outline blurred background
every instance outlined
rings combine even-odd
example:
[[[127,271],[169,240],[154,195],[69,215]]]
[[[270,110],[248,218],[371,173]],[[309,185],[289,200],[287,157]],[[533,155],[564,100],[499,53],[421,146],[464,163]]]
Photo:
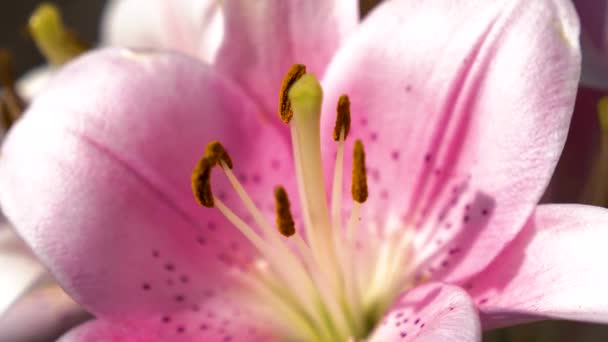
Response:
[[[44,59],[28,36],[26,28],[28,19],[32,12],[42,1],[36,0],[26,0],[12,1],[4,0],[0,8],[0,47],[9,48],[17,57],[14,61],[14,66],[17,76],[33,67],[44,63]],[[59,7],[68,26],[76,30],[80,38],[88,42],[94,42],[98,40],[99,35],[100,19],[107,0],[56,0],[52,2]],[[367,13],[379,0],[360,0],[361,13]]]
[[[45,63],[42,56],[29,36],[26,29],[27,22],[32,12],[42,1],[36,0],[20,0],[18,1],[3,1],[0,7],[0,47],[9,49],[18,58],[14,58],[13,63],[16,75],[20,75],[32,67]],[[106,0],[57,0],[52,2],[59,7],[64,17],[66,24],[75,29],[80,37],[86,41],[91,42],[97,41],[99,32],[99,23]]]
[[[0,304],[0,342],[20,342],[53,341],[66,330],[90,317],[66,296],[47,274],[36,272],[37,281],[6,310]],[[0,6],[0,47],[10,50],[14,57],[13,62],[15,76],[19,77],[31,69],[46,63],[44,59],[27,33],[26,27],[29,16],[41,2],[36,0],[24,0],[14,1],[4,0]],[[608,341],[608,329],[597,325],[567,322],[541,322],[508,329],[501,329],[487,333],[483,341]],[[66,25],[76,31],[79,37],[87,42],[94,43],[98,41],[100,22],[106,0],[56,0],[52,2],[60,8]],[[360,0],[360,8],[363,17],[381,0]],[[26,248],[21,245],[15,245],[14,249],[20,253]],[[2,277],[0,273],[0,291],[2,291]],[[5,247],[0,236],[0,248]]]

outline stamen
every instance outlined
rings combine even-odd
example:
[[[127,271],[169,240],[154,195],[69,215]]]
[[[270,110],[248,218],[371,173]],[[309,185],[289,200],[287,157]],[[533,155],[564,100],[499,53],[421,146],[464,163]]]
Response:
[[[220,142],[216,141],[212,141],[207,144],[206,149],[206,156],[212,159],[219,166],[223,168],[223,163],[225,163],[228,168],[231,169],[233,168],[233,164],[231,159],[229,155]]]
[[[30,18],[28,26],[31,35],[42,54],[46,57],[49,62],[54,65],[61,65],[87,50],[86,44],[79,40],[76,35],[67,29],[64,25],[58,8],[48,3],[42,3],[34,12]]]
[[[337,130],[338,132],[338,142],[334,167],[334,173],[332,187],[331,203],[332,217],[332,224],[334,236],[335,247],[337,254],[338,260],[341,264],[342,270],[347,269],[345,264],[347,261],[345,246],[341,242],[343,235],[341,218],[342,198],[343,168],[344,143],[346,135],[346,126],[343,124],[346,120],[350,124],[350,109],[344,105],[349,103],[347,95],[342,95],[338,101],[336,123],[334,131],[334,139]],[[344,121],[344,116],[349,117]]]
[[[352,180],[351,193],[354,201],[360,203],[364,203],[368,196],[367,180],[366,176],[365,155],[363,144],[360,140],[357,140],[354,145],[353,158]]]
[[[198,202],[204,205],[210,201],[241,233],[247,237],[264,257],[274,266],[273,268],[285,282],[282,286],[291,290],[286,292],[294,306],[301,306],[314,319],[324,332],[333,334],[335,330],[334,323],[340,324],[339,312],[336,308],[336,304],[332,302],[332,296],[324,284],[321,276],[316,271],[315,265],[310,263],[309,253],[306,246],[293,228],[293,234],[300,250],[305,257],[304,263],[310,267],[309,273],[292,253],[276,231],[271,229],[262,214],[242,187],[232,172],[226,160],[229,156],[220,143],[215,141],[208,144],[206,155],[197,165],[192,177],[193,189]],[[268,240],[263,239],[219,199],[212,195],[210,187],[210,170],[217,164],[219,164],[245,206],[265,232]],[[327,311],[326,304],[331,311]]]
[[[354,141],[351,191],[353,203],[348,221],[343,228],[341,214],[344,144],[350,129],[350,102],[347,95],[340,96],[336,109],[337,115],[333,135],[338,144],[332,192],[332,210],[330,216],[326,195],[320,144],[320,122],[323,93],[320,85],[314,75],[305,73],[304,65],[294,65],[286,76],[281,89],[279,108],[281,119],[290,125],[294,162],[303,222],[307,240],[296,230],[289,197],[284,187],[278,185],[274,190],[277,228],[256,205],[232,170],[233,163],[225,148],[217,141],[210,142],[206,147],[205,155],[197,164],[192,174],[192,187],[195,198],[203,206],[214,207],[247,238],[259,253],[257,261],[246,268],[235,270],[251,288],[253,293],[246,294],[256,300],[250,304],[269,304],[272,310],[268,312],[278,323],[297,331],[297,338],[326,341],[364,340],[397,295],[414,284],[412,258],[415,246],[411,242],[411,235],[399,233],[379,236],[378,220],[362,221],[361,208],[368,196],[364,146],[360,140]],[[211,189],[211,170],[217,165],[223,171],[248,213],[261,230],[256,230],[242,219],[219,198],[214,196]],[[374,241],[367,241],[359,227],[363,223],[378,236]],[[263,268],[255,268],[259,263],[268,264]]]
[[[301,64],[294,64],[290,69],[285,77],[281,86],[279,97],[279,115],[282,121],[286,123],[290,122],[293,116],[293,112],[290,101],[289,96],[289,91],[293,84],[301,78],[306,72],[306,67]]]
[[[268,270],[259,264],[266,266],[266,262],[259,262],[256,266],[255,273],[251,274],[247,272],[236,272],[235,276],[246,285],[250,287],[255,293],[261,297],[259,302],[253,301],[251,304],[255,306],[254,308],[270,308],[278,310],[281,316],[274,316],[278,312],[270,311],[271,318],[279,318],[277,323],[281,322],[281,318],[286,318],[286,321],[294,325],[297,330],[293,331],[294,327],[284,326],[285,330],[291,328],[289,332],[295,334],[299,334],[307,336],[307,340],[319,341],[322,340],[320,329],[315,329],[314,323],[310,317],[289,299],[289,295],[284,293],[283,288],[268,274]],[[248,300],[257,299],[250,296],[241,299],[246,305]]]
[[[335,163],[334,166],[334,174],[331,200],[333,233],[337,258],[342,274],[343,284],[345,293],[343,294],[344,309],[349,316],[352,330],[359,334],[363,325],[360,314],[361,310],[360,295],[358,284],[356,284],[355,265],[354,243],[347,237],[349,234],[342,230],[341,215],[342,197],[343,162],[344,146],[344,142],[350,128],[350,103],[347,95],[343,95],[338,99],[336,123],[334,130],[334,138],[338,143]],[[347,232],[353,230],[354,224],[349,221],[347,228]],[[355,202],[356,206],[361,205]],[[358,214],[356,216],[358,220]]]
[[[338,143],[334,168],[334,174],[332,186],[331,206],[332,214],[332,225],[334,228],[334,240],[336,243],[336,249],[341,249],[339,244],[342,224],[341,221],[342,183],[343,175],[343,166],[344,142],[350,128],[350,124],[351,120],[350,115],[350,102],[348,96],[344,94],[338,99],[336,122],[334,130],[334,138]],[[338,251],[338,254],[344,253]]]
[[[214,207],[214,198],[212,194],[210,180],[212,168],[215,166],[215,159],[205,156],[196,164],[191,177],[191,183],[194,196],[198,203],[206,207],[210,208]]]
[[[344,140],[347,137],[350,129],[351,120],[350,111],[350,100],[346,94],[340,96],[337,106],[337,112],[336,123],[334,128],[333,137],[335,141],[339,141],[341,137],[341,132],[344,132]]]
[[[276,208],[277,218],[277,223],[278,229],[281,234],[286,237],[292,236],[295,232],[295,225],[292,214],[290,208],[290,203],[287,194],[285,190],[282,186],[277,186],[274,191]]]

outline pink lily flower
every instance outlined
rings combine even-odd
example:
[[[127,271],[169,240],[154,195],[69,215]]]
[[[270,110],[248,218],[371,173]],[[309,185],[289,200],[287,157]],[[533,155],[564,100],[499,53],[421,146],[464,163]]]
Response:
[[[607,278],[594,262],[604,256],[603,236],[608,214],[604,209],[575,205],[537,205],[561,152],[568,131],[580,70],[577,17],[569,1],[388,1],[356,27],[355,3],[318,1],[280,3],[225,2],[222,11],[226,34],[209,66],[181,54],[108,49],[88,54],[62,69],[6,138],[0,161],[0,203],[11,221],[69,294],[98,318],[65,336],[64,341],[128,340],[213,341],[270,340],[479,341],[481,329],[550,317],[599,322],[608,322],[608,304],[602,300]],[[201,208],[193,199],[188,179],[207,142],[218,139],[231,157],[215,152],[211,192],[215,209]],[[322,88],[311,73],[303,75],[286,94],[294,113],[288,127],[277,119],[274,108],[284,72],[297,61],[322,77]],[[271,191],[280,182],[292,202],[278,195],[280,224],[291,207],[296,224],[279,235],[268,221],[276,215]],[[336,104],[345,92],[351,99],[352,126],[338,125],[337,143],[332,139],[336,118]],[[353,180],[342,174],[353,163]],[[355,159],[348,157],[356,145]]]

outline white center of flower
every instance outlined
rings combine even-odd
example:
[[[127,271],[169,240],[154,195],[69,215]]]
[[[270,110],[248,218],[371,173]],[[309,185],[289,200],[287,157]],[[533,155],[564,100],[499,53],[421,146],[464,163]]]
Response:
[[[238,274],[252,291],[250,299],[260,307],[272,309],[260,311],[269,315],[268,319],[276,323],[286,340],[327,341],[361,341],[369,334],[393,301],[403,290],[414,285],[414,277],[408,263],[411,259],[411,235],[400,230],[394,234],[375,235],[363,244],[355,243],[360,229],[372,230],[376,227],[361,227],[361,208],[367,197],[364,150],[360,140],[355,143],[353,160],[352,208],[348,222],[341,222],[344,142],[348,134],[350,118],[348,97],[342,96],[338,105],[338,118],[334,135],[338,145],[331,199],[331,213],[327,205],[320,146],[320,125],[322,90],[314,75],[305,73],[303,66],[294,66],[287,77],[280,106],[291,129],[294,160],[306,240],[294,228],[287,195],[282,186],[275,189],[279,230],[274,227],[256,206],[232,171],[232,162],[223,147],[217,141],[209,144],[207,154],[199,163],[193,174],[193,187],[197,200],[205,206],[214,206],[249,240],[259,253],[259,259],[249,272]],[[220,166],[263,234],[259,234],[210,191],[210,170],[215,164]]]

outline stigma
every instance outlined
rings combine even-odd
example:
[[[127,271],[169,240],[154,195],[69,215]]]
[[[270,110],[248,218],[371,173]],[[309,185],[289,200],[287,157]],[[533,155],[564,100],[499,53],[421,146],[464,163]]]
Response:
[[[76,36],[75,32],[65,27],[59,9],[54,5],[47,3],[42,3],[32,14],[28,23],[28,31],[40,51],[51,65],[58,66],[64,64],[88,49],[88,45]]]
[[[361,208],[368,198],[368,190],[364,143],[356,139],[352,153],[351,199],[342,199],[343,190],[345,142],[350,132],[351,113],[349,96],[343,94],[336,105],[336,123],[332,134],[337,147],[330,201],[328,204],[321,150],[320,125],[323,90],[315,75],[306,72],[306,67],[297,63],[288,71],[280,91],[278,108],[279,118],[290,128],[297,185],[297,194],[290,194],[278,183],[274,190],[276,220],[269,219],[257,206],[234,174],[233,169],[239,169],[238,160],[232,160],[221,142],[210,142],[192,174],[192,188],[195,198],[202,206],[220,211],[232,225],[244,235],[258,252],[257,260],[251,264],[251,271],[241,276],[253,292],[247,297],[263,306],[272,306],[273,317],[283,328],[285,340],[330,341],[363,341],[371,332],[389,306],[402,291],[414,285],[413,276],[402,267],[407,267],[411,252],[409,234],[389,237],[361,246],[357,242],[362,230],[369,230],[375,227],[361,227],[363,221]],[[253,219],[258,230],[241,218],[218,197],[213,194],[211,178],[213,168],[223,173]],[[300,228],[293,217],[290,196],[299,196],[301,219]],[[349,215],[344,215],[344,207],[351,207]]]

